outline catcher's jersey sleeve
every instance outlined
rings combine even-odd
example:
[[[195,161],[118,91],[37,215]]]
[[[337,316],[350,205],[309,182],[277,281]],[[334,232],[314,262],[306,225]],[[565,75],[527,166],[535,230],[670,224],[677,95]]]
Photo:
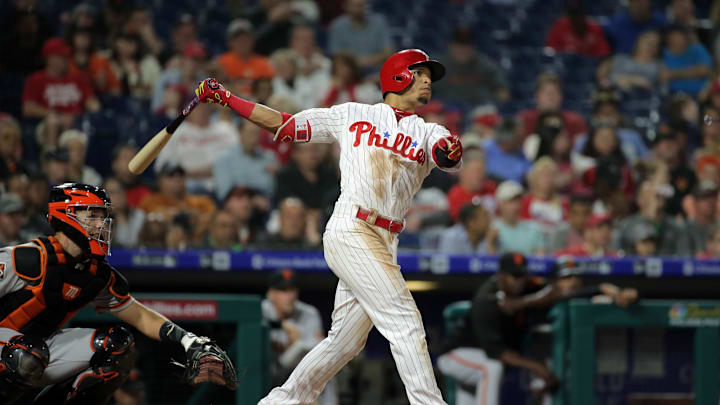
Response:
[[[113,268],[111,278],[108,284],[96,297],[92,302],[95,309],[98,313],[115,312],[125,309],[133,303],[135,299],[129,294],[129,282],[116,270]]]
[[[0,297],[23,288],[28,284],[16,274],[12,254],[12,249],[15,247],[6,247],[0,249]]]
[[[306,110],[294,115],[296,125],[302,125],[307,122],[310,126],[311,136],[309,143],[330,143],[334,142],[338,139],[338,135],[344,132],[347,113],[347,103],[326,108],[314,108]]]

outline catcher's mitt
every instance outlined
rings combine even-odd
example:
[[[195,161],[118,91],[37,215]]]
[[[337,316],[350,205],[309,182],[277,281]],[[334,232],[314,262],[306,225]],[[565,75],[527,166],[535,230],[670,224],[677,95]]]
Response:
[[[187,364],[173,363],[184,368],[183,379],[189,384],[194,386],[202,383],[211,382],[228,388],[234,391],[237,387],[238,381],[235,369],[228,355],[217,344],[207,337],[197,337],[193,343],[189,346],[186,352],[187,356]]]

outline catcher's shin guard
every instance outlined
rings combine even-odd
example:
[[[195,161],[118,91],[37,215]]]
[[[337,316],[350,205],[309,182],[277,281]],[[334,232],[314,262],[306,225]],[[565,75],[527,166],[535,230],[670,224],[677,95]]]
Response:
[[[134,337],[128,330],[120,326],[97,329],[91,341],[95,353],[90,360],[90,368],[62,383],[51,386],[42,391],[35,400],[34,405],[57,404],[71,405],[90,404],[105,404],[116,390],[124,383],[135,363],[137,354],[134,348]]]
[[[28,392],[36,388],[48,364],[50,355],[48,346],[43,340],[24,335],[17,335],[12,337],[2,349],[0,353],[0,404],[12,404]]]

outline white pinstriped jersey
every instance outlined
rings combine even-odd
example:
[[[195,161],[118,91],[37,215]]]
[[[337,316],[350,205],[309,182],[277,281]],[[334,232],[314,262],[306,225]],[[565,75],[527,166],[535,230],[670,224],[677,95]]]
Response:
[[[311,135],[310,142],[327,143],[338,141],[340,146],[341,193],[337,203],[350,203],[368,209],[376,209],[380,215],[400,219],[404,217],[411,205],[413,197],[419,190],[424,179],[435,165],[431,152],[434,145],[440,138],[451,135],[447,129],[434,123],[427,123],[415,114],[398,119],[392,107],[384,103],[370,105],[351,102],[327,108],[308,109],[295,115],[296,130],[301,131],[309,123]],[[460,163],[452,168],[443,170],[454,171],[459,169]]]

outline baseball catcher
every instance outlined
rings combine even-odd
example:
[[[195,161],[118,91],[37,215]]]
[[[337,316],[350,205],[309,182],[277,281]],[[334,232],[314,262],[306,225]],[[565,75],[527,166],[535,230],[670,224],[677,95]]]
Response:
[[[20,400],[36,404],[105,404],[113,393],[127,379],[136,359],[133,334],[121,325],[96,329],[80,328],[59,329],[82,308],[91,303],[98,312],[109,312],[152,339],[183,345],[187,356],[184,378],[191,385],[209,382],[236,389],[236,375],[232,364],[225,352],[207,337],[199,337],[183,329],[155,311],[136,301],[130,294],[127,280],[105,260],[105,256],[109,255],[111,235],[110,201],[103,188],[82,184],[69,183],[51,188],[48,216],[54,235],[36,239],[31,242],[0,249],[0,404],[13,404]]]

